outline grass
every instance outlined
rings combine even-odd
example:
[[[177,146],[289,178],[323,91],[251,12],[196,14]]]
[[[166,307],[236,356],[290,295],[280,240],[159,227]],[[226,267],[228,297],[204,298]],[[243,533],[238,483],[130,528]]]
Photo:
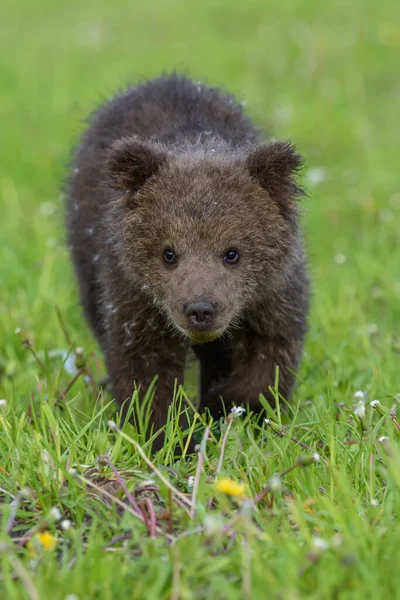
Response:
[[[400,37],[398,2],[287,0],[277,3],[261,1],[129,1],[3,2],[0,11],[0,108],[2,116],[0,155],[1,248],[0,252],[0,395],[3,399],[0,420],[0,478],[1,510],[0,545],[0,596],[9,599],[218,598],[399,598],[396,573],[398,568],[400,459],[397,427],[387,409],[399,404],[400,300],[399,255],[400,186],[398,164],[398,60]],[[199,455],[173,459],[174,447],[182,444],[172,410],[166,447],[152,458],[143,436],[147,411],[132,399],[138,427],[109,428],[108,419],[118,420],[109,396],[97,396],[92,386],[104,375],[102,359],[78,308],[76,290],[63,240],[61,184],[71,148],[82,128],[82,119],[102,100],[124,84],[174,68],[199,79],[225,87],[247,101],[247,110],[261,126],[281,139],[292,139],[307,159],[304,226],[309,250],[314,293],[306,351],[291,409],[282,419],[276,410],[267,410],[270,425],[246,416],[226,419],[219,433],[196,416],[192,429],[202,443]],[[83,346],[78,379],[73,383],[65,352]],[[216,489],[221,476],[245,487],[236,498]],[[357,390],[365,393],[366,411],[362,419],[354,413]],[[174,410],[178,411],[185,393],[177,389]],[[368,405],[372,399],[381,401],[377,410]],[[68,332],[66,340],[56,307]],[[312,462],[317,451],[322,460]]]

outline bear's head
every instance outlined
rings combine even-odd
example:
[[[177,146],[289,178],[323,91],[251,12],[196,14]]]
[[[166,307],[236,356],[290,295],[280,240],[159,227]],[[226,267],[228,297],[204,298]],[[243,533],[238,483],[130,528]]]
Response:
[[[277,293],[286,279],[299,249],[297,200],[303,191],[294,182],[303,161],[290,144],[278,142],[250,147],[246,150],[228,152],[224,147],[213,150],[193,147],[173,152],[164,145],[133,138],[117,140],[107,155],[106,169],[110,184],[119,193],[118,200],[112,203],[110,227],[114,229],[121,260],[126,276],[140,286],[164,312],[172,326],[196,342],[211,341],[230,329],[239,326],[242,315],[259,297]]]

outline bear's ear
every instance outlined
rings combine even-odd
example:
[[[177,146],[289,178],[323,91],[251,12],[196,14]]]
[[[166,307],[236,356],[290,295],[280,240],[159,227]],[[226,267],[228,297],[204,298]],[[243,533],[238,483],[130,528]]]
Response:
[[[276,203],[283,217],[291,221],[296,218],[296,199],[305,194],[303,189],[296,184],[296,178],[303,164],[303,158],[296,151],[292,144],[285,142],[274,142],[274,143],[262,145],[251,152],[247,158],[246,166],[253,178],[256,179],[260,186],[266,190],[270,196]]]
[[[137,138],[125,138],[115,141],[107,155],[107,169],[110,182],[115,189],[135,192],[139,190],[148,179],[158,171],[167,158],[166,154],[154,145],[145,142]]]

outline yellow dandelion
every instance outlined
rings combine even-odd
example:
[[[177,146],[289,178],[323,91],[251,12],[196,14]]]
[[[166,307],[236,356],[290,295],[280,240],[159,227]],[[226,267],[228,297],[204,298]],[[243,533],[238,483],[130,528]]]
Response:
[[[49,531],[45,531],[39,533],[35,536],[38,540],[42,546],[44,550],[54,550],[55,547],[57,543],[57,538],[50,533]]]
[[[44,531],[36,534],[33,537],[27,544],[27,548],[29,552],[32,556],[36,556],[37,552],[41,549],[48,551],[53,551],[58,541],[56,537],[52,535],[49,531]]]
[[[245,493],[245,486],[229,478],[225,477],[218,480],[215,484],[216,489],[230,496],[239,497],[243,497]]]

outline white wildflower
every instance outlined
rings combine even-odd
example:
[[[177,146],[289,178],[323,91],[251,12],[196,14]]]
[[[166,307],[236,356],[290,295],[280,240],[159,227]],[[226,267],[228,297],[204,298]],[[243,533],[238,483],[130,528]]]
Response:
[[[268,481],[268,486],[270,490],[274,492],[278,492],[281,490],[282,484],[281,478],[279,475],[275,474],[276,475],[271,476]]]
[[[315,550],[322,551],[326,551],[329,547],[329,543],[325,540],[324,539],[317,536],[312,537],[312,544]]]
[[[337,253],[335,256],[335,260],[336,264],[341,265],[345,264],[346,260],[346,256],[342,253]]]
[[[76,355],[73,351],[69,352],[68,350],[60,349],[49,350],[48,354],[49,358],[53,358],[60,357],[64,363],[64,368],[67,373],[72,376],[76,376],[78,373],[78,369],[76,365]]]
[[[52,509],[51,507],[50,513],[51,517],[56,521],[57,521],[61,520],[62,516],[61,512],[58,507],[53,507]]]
[[[47,201],[40,204],[39,209],[40,214],[44,216],[50,216],[54,214],[56,210],[56,204],[52,202]]]
[[[60,525],[62,530],[65,531],[66,531],[72,527],[72,523],[69,519],[65,519],[61,521]]]
[[[323,167],[313,167],[308,170],[307,177],[310,184],[316,185],[322,182],[326,179],[327,174],[327,170]]]
[[[195,477],[193,476],[189,476],[187,482],[187,486],[189,487],[193,487],[195,479]]]
[[[371,499],[372,500],[370,502],[371,506],[375,507],[379,506],[379,502],[375,499]]]
[[[212,537],[220,534],[224,524],[223,520],[219,516],[215,515],[206,515],[203,522],[204,534],[208,537]]]
[[[366,397],[366,393],[360,390],[359,390],[354,393],[354,399],[357,400],[362,400]]]
[[[242,416],[246,411],[247,410],[243,407],[239,406],[234,406],[233,408],[232,406],[231,413],[232,415],[238,417]]]
[[[360,401],[357,405],[354,410],[355,415],[359,418],[362,419],[365,417],[365,402],[362,400],[360,400]]]

